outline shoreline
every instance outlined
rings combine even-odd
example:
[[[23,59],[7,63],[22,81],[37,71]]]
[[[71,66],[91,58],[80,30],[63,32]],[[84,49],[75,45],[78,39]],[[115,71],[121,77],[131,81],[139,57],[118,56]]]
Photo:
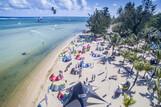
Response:
[[[31,73],[27,76],[26,77],[15,89],[2,105],[2,107],[12,107],[10,106],[17,107],[35,107],[37,99],[38,99],[40,93],[43,88],[45,81],[46,83],[47,78],[49,75],[54,65],[57,61],[58,60],[58,56],[62,51],[63,50],[70,45],[71,41],[72,41],[76,38],[77,38],[80,33],[75,33],[77,34],[72,34],[75,36],[71,36],[69,39],[65,40],[64,40],[51,51],[36,67]]]

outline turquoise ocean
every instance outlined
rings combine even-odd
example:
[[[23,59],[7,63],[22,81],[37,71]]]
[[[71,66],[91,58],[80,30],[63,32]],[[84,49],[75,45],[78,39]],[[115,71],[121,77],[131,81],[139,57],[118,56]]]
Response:
[[[86,28],[85,26],[87,18],[83,17],[42,17],[44,18],[30,17],[25,18],[23,17],[0,17],[0,105],[1,105],[20,82],[30,73],[31,73],[34,68],[53,50],[64,41],[69,38],[73,37],[74,35],[75,34],[85,29]]]

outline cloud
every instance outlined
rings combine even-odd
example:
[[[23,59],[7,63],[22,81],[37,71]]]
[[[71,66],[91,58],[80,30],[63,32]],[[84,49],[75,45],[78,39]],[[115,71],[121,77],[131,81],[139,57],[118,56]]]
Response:
[[[118,6],[116,3],[111,4],[115,7]]]
[[[29,8],[29,5],[27,1],[25,0],[8,0],[8,3],[11,8],[18,8],[22,9],[25,8]]]
[[[87,0],[1,0],[0,3],[0,10],[15,9],[34,9],[32,8],[37,9],[51,9],[52,5],[53,6],[58,9],[71,10],[78,10],[82,9],[85,10],[89,9],[88,5],[87,4]]]
[[[29,8],[40,9],[47,9],[45,10],[51,9],[52,5],[53,7],[54,5],[51,1],[47,0],[27,0],[27,1],[29,4]]]
[[[81,0],[81,5],[83,9],[87,9],[88,8],[87,5],[87,0]]]
[[[84,9],[84,10],[88,9],[87,2],[87,0],[55,0],[55,2],[59,7],[69,10],[75,10]]]

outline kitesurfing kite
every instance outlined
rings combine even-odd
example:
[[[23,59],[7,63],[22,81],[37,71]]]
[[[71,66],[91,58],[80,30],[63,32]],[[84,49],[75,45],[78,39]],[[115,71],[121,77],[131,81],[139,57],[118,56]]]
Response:
[[[56,10],[53,6],[51,9],[54,15],[55,13],[56,15]]]

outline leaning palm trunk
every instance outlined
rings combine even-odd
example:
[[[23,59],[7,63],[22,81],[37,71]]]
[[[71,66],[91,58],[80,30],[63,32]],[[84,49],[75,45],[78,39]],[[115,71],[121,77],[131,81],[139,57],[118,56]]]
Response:
[[[130,89],[128,90],[131,91],[132,89],[135,85],[139,75],[139,72],[137,71],[135,79]]]
[[[112,55],[113,55],[115,48],[114,44],[112,47]]]
[[[124,56],[122,63],[120,64],[124,65],[125,59],[125,58]],[[120,65],[118,72],[119,74],[120,72],[121,66]]]
[[[144,79],[147,72],[145,70],[143,77],[142,78]]]
[[[152,80],[155,75],[155,71],[154,71],[151,76],[150,78],[150,82]]]
[[[131,70],[132,73],[133,71],[134,65],[132,65]]]
[[[123,59],[123,66],[125,62],[125,56]]]
[[[160,79],[158,77],[157,82],[157,98],[158,96],[157,100],[158,98],[157,106],[160,107],[161,101],[161,94],[160,83]]]

